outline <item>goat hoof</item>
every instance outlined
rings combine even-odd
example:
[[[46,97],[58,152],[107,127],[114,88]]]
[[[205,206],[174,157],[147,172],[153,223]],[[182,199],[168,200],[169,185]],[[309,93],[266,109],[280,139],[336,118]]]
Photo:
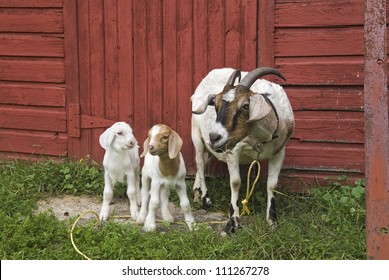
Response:
[[[269,218],[265,219],[267,220],[267,222],[272,229],[274,229],[278,227],[279,226],[277,220],[275,219]]]
[[[194,188],[193,195],[193,202],[196,203],[200,203],[201,197],[201,190],[200,188],[196,188],[195,190]]]
[[[105,212],[101,212],[99,216],[100,221],[107,221],[109,217],[109,213]]]
[[[202,208],[205,210],[209,209],[212,205],[212,203],[209,197],[206,196],[202,198]]]
[[[237,229],[241,228],[240,223],[240,219],[237,217],[230,217],[230,218],[224,230],[222,231],[221,236],[226,236],[228,234],[235,233]]]
[[[143,228],[144,231],[147,232],[152,232],[156,230],[156,225],[154,224],[145,224]]]

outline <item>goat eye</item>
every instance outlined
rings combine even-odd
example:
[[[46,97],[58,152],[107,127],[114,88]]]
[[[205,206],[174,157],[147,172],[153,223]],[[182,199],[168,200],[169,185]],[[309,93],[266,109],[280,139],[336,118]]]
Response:
[[[247,103],[246,105],[245,103],[242,107],[244,108],[242,109],[249,110],[249,104]]]
[[[117,135],[122,136],[123,136],[123,132],[118,132]]]

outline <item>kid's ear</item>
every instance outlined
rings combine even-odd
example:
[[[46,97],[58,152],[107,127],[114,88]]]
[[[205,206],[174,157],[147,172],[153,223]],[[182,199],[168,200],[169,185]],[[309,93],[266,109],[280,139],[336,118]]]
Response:
[[[177,157],[181,149],[183,144],[183,140],[182,139],[178,134],[178,133],[172,130],[168,141],[168,154],[170,159],[173,159]]]
[[[147,153],[148,151],[149,140],[150,141],[149,137],[144,141],[143,146],[143,151],[141,155],[140,156],[140,157],[144,157]]]
[[[113,127],[111,126],[102,133],[99,138],[99,142],[102,148],[104,148],[106,151],[108,148],[112,143],[115,136],[115,132]]]

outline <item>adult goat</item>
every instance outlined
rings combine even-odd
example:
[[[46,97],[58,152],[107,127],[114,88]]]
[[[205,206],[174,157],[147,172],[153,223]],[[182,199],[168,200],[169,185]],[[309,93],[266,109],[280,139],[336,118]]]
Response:
[[[256,159],[263,160],[268,159],[267,202],[266,220],[271,225],[277,225],[274,191],[277,185],[279,173],[281,169],[285,154],[285,146],[294,131],[294,117],[292,108],[283,88],[279,85],[259,78],[272,74],[284,79],[283,75],[275,69],[268,67],[260,67],[248,73],[228,68],[212,70],[200,83],[191,98],[192,104],[192,138],[196,151],[195,157],[197,169],[196,177],[193,189],[195,200],[201,199],[203,208],[207,209],[212,203],[208,196],[204,173],[207,162],[211,155],[222,161],[226,162],[229,169],[231,193],[230,218],[225,228],[226,233],[234,232],[240,222],[238,200],[238,194],[241,183],[239,164],[247,164]],[[235,85],[237,78],[239,82]]]

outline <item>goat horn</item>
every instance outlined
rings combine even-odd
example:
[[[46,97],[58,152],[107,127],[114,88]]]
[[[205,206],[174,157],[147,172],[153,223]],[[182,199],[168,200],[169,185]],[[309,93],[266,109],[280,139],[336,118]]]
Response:
[[[230,76],[228,80],[226,85],[228,85],[232,87],[233,87],[234,84],[236,79],[239,78],[239,83],[241,79],[241,71],[239,70],[235,70]]]
[[[269,67],[261,67],[253,70],[246,75],[239,84],[248,88],[250,88],[255,81],[261,77],[267,75],[272,74],[277,76],[283,79],[284,80],[286,80],[284,76],[277,70],[273,68]]]

